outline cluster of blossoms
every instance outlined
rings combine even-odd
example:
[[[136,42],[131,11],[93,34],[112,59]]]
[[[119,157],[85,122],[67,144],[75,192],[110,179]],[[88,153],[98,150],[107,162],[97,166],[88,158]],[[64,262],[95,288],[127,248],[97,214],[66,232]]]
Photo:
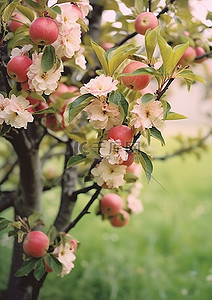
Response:
[[[17,97],[13,94],[11,95],[11,99],[7,98],[4,98],[2,94],[0,94],[0,125],[1,125],[5,122],[6,124],[16,128],[27,128],[28,121],[29,122],[33,122],[33,117],[31,113],[27,110],[29,107],[29,101],[27,100],[22,96],[21,95]]]
[[[69,243],[65,243],[65,246],[62,242],[58,247],[55,248],[53,253],[61,263],[63,268],[61,273],[60,276],[60,277],[64,277],[65,275],[69,274],[74,267],[73,261],[77,258],[76,257],[74,253],[74,249],[72,248],[70,248],[70,244]]]

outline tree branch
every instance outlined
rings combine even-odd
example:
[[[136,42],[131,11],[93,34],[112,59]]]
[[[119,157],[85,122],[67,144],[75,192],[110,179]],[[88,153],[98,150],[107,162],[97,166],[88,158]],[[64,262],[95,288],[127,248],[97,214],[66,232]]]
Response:
[[[212,56],[212,51],[208,51],[210,52],[207,52],[200,56],[197,56],[195,59],[195,61],[201,60],[203,58],[208,58]]]
[[[89,209],[93,203],[97,198],[100,193],[102,188],[99,186],[97,186],[96,191],[93,195],[90,200],[84,208],[80,213],[68,226],[65,230],[66,233],[70,231],[72,228],[76,226],[76,225],[85,214],[87,214]]]
[[[153,157],[153,160],[159,160],[164,161],[168,159],[173,158],[173,157],[181,155],[187,152],[190,152],[199,147],[201,147],[201,145],[212,135],[212,131],[211,129],[208,133],[195,144],[184,148],[182,148],[170,154],[168,154],[164,156],[157,157]]]
[[[158,91],[156,92],[157,96],[155,100],[155,101],[159,101],[160,99],[163,95],[168,89],[172,82],[173,82],[175,78],[170,78],[164,88],[160,91]]]
[[[1,192],[0,190],[0,212],[1,212],[6,209],[12,206],[14,206],[14,201],[16,194],[16,192],[14,191],[7,191]]]
[[[9,170],[7,172],[4,176],[2,180],[0,182],[0,188],[1,190],[1,185],[8,180],[9,176],[12,172],[15,166],[17,165],[18,161],[19,160],[15,160],[10,166]]]
[[[157,16],[158,20],[159,19],[161,15],[167,12],[168,12],[169,8],[169,7],[167,4],[160,12]],[[168,4],[174,4],[172,3],[176,0],[170,0],[170,3]]]

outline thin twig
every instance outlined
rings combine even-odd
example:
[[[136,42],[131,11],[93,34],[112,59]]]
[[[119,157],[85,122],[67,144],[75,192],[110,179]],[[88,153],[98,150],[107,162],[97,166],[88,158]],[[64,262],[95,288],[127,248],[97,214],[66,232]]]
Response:
[[[149,5],[148,3],[149,8],[149,12],[151,12],[151,3],[152,5],[151,0],[148,1]]]
[[[173,157],[181,155],[187,152],[190,152],[199,147],[212,135],[212,131],[211,129],[208,133],[195,144],[191,146],[183,148],[180,149],[170,154],[164,155],[166,156],[153,157],[153,160],[159,160],[164,161],[170,158],[174,158]]]
[[[169,8],[167,4],[160,12],[157,16],[158,20],[159,19],[161,15],[167,12],[168,12]],[[170,0],[170,3],[168,4],[174,4],[172,3],[176,0]]]
[[[74,226],[75,228],[75,226],[85,214],[88,214],[88,211],[91,206],[93,203],[97,198],[100,193],[102,188],[99,186],[97,186],[96,191],[93,195],[90,200],[84,208],[79,214],[69,225],[65,230],[66,233],[70,231]]]
[[[171,84],[174,80],[176,78],[170,78],[165,86],[161,91],[157,91],[157,96],[155,100],[156,101],[160,100],[160,99],[167,90]]]
[[[203,58],[208,58],[212,56],[212,51],[208,51],[210,52],[207,52],[202,55],[196,57],[195,60],[196,61],[201,60]]]
[[[14,161],[12,165],[11,165],[9,169],[3,178],[0,182],[0,188],[2,184],[8,180],[9,176],[12,172],[15,166],[17,165],[18,161],[17,159],[16,161]]]

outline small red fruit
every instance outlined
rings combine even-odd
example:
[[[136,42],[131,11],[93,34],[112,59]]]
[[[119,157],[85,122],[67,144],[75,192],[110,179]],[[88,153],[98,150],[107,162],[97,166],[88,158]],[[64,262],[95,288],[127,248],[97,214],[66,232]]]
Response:
[[[121,209],[118,214],[110,219],[110,223],[115,227],[121,227],[125,225],[129,222],[129,213],[126,211],[122,209]]]
[[[59,113],[53,114],[55,113],[49,113],[48,115],[47,113],[46,120],[46,127],[52,130],[53,131],[59,131],[64,129],[64,125],[63,116]]]
[[[131,89],[136,91],[144,89],[149,83],[151,78],[150,75],[137,75],[133,76],[122,76],[122,80],[124,85]],[[125,67],[122,72],[122,74],[131,73],[138,69],[142,68],[147,67],[144,63],[135,61],[136,62],[132,62],[125,66]]]
[[[145,33],[148,29],[152,29],[151,30],[157,27],[158,25],[158,20],[156,16],[153,13],[149,12],[144,12],[137,16],[137,18],[135,20],[135,28],[136,32],[142,35],[145,35]]]
[[[118,214],[121,209],[123,205],[123,201],[121,197],[116,194],[112,193],[109,193],[102,197],[100,204],[100,209],[103,215],[112,216],[114,216]]]
[[[181,58],[178,63],[179,64],[183,66],[189,65],[189,64],[193,62],[196,56],[196,54],[195,50],[191,47],[189,46],[186,50]]]
[[[196,46],[195,49],[196,57],[201,56],[205,54],[205,50],[201,47],[200,46]],[[196,60],[194,61],[197,63],[201,63],[206,60],[208,59],[205,57],[204,58]]]
[[[32,231],[30,232],[29,232],[24,240],[23,245],[23,249],[26,254],[32,257],[37,258],[41,257],[45,255],[49,247],[49,240],[48,236],[44,233],[40,231]]]
[[[134,153],[130,152],[129,154],[128,152],[128,159],[125,161],[123,161],[122,165],[126,165],[127,167],[131,166],[134,161]]]
[[[27,72],[29,67],[32,63],[32,61],[29,57],[25,56],[16,56],[10,60],[7,65],[7,72],[8,74],[14,81],[19,82],[23,82],[27,81],[28,77],[27,76]]]
[[[118,125],[120,126],[116,126],[109,130],[107,138],[109,140],[110,138],[114,140],[114,141],[119,140],[121,141],[121,146],[124,147],[129,147],[131,144],[133,140],[134,134],[133,132],[128,126],[124,125]]]
[[[32,23],[29,30],[30,36],[32,40],[35,44],[42,45],[49,45],[55,42],[58,36],[59,32],[58,26],[56,22],[52,19],[47,17],[42,17],[35,19]]]

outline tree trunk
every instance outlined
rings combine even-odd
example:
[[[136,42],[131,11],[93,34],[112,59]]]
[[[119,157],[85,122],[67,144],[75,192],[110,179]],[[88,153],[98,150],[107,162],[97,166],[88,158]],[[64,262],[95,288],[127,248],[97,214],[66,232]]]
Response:
[[[17,154],[20,168],[20,183],[14,203],[15,218],[18,216],[22,217],[27,217],[35,211],[40,211],[40,207],[42,191],[42,183],[41,164],[39,154],[39,143],[43,134],[43,129],[35,123],[30,126],[28,131],[22,130],[19,131],[11,130],[7,137],[7,138],[12,144]],[[15,273],[20,267],[23,261],[23,252],[22,243],[18,243],[17,238],[14,239],[14,247],[11,267],[6,300],[15,300],[36,299],[43,281],[39,282],[32,276],[22,277],[15,277]],[[31,135],[33,135],[33,140],[31,140]],[[32,295],[37,295],[36,298]]]

